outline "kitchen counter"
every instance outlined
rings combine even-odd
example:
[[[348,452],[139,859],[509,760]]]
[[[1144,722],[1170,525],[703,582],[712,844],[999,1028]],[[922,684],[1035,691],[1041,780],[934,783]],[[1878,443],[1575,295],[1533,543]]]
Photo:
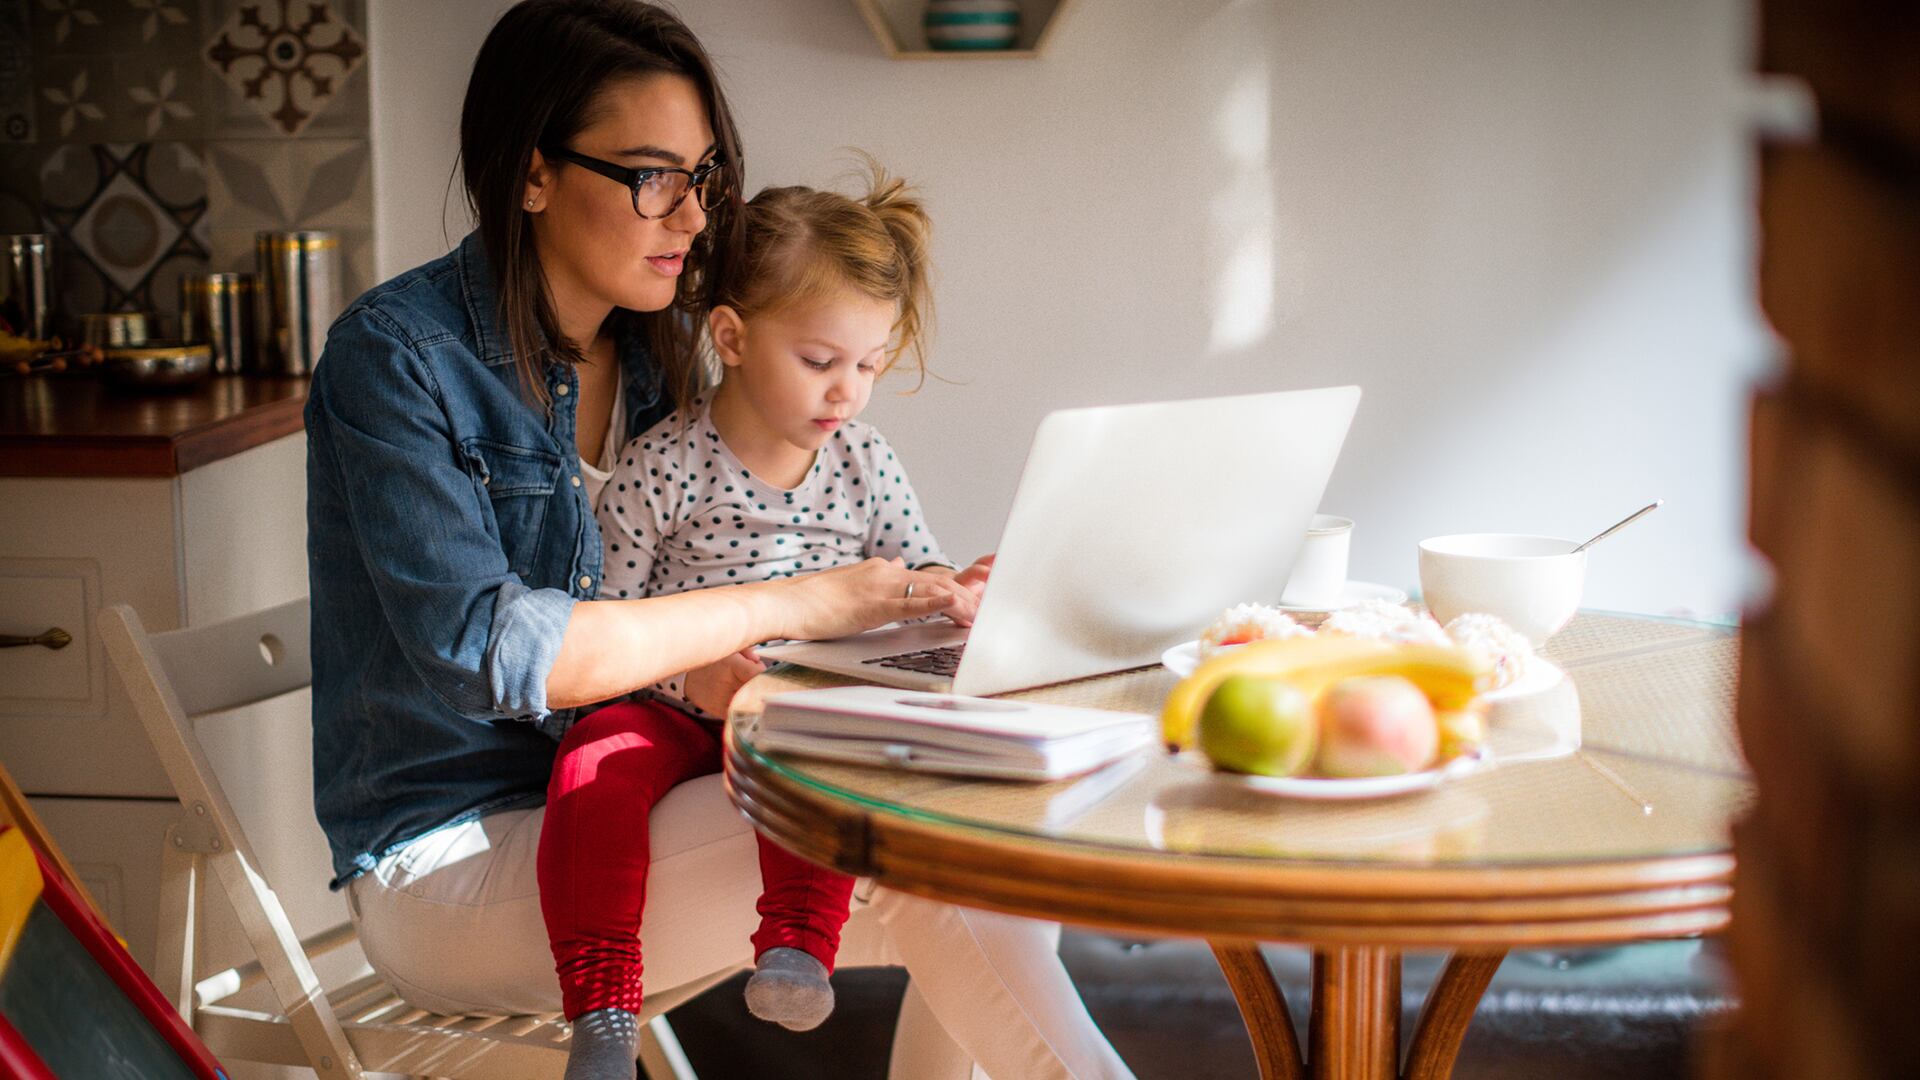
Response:
[[[307,378],[218,375],[198,387],[169,393],[133,393],[116,390],[91,377],[36,376],[0,379],[0,477],[174,477],[302,430]]]

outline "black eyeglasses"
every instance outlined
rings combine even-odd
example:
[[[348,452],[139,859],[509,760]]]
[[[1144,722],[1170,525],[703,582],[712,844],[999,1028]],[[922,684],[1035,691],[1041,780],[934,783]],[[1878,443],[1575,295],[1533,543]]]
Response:
[[[635,169],[625,167],[560,147],[542,150],[547,158],[569,162],[621,183],[629,188],[637,216],[650,220],[668,217],[678,209],[690,191],[696,192],[702,210],[710,210],[723,201],[728,191],[726,161],[717,157],[693,169],[653,166]]]

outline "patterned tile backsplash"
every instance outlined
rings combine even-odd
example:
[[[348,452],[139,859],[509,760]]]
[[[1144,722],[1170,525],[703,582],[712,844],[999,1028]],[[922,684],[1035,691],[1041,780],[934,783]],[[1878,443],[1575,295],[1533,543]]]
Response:
[[[61,292],[69,311],[145,310],[171,314],[177,303],[180,275],[208,268],[208,188],[203,156],[191,143],[57,144],[49,148],[40,171],[45,223],[64,241],[58,268]]]
[[[254,232],[266,229],[328,229],[341,237],[343,294],[348,299],[372,284],[372,215],[364,0],[0,0],[0,232],[45,231],[54,235],[59,308],[68,319],[91,311],[142,310],[157,313],[163,333],[177,332],[179,277],[207,270],[253,270]]]
[[[318,114],[328,111],[366,55],[362,37],[349,23],[336,17],[328,5],[290,0],[267,0],[240,5],[231,13],[204,51],[206,59],[241,98],[285,136],[299,135]]]

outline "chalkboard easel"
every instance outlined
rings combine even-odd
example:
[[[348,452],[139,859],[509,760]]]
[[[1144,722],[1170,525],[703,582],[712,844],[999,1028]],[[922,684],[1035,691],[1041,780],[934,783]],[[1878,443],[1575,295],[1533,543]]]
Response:
[[[53,858],[29,842],[23,829],[0,823],[0,1075],[35,1080],[225,1080],[226,1073],[60,871]]]

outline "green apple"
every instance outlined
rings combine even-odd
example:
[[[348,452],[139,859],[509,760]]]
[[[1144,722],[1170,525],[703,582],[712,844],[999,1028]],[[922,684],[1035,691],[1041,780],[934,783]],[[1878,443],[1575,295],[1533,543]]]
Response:
[[[1317,725],[1311,702],[1300,690],[1285,680],[1238,675],[1223,679],[1204,705],[1198,722],[1198,745],[1215,766],[1230,771],[1282,777],[1297,775],[1313,759],[1317,740]]]

